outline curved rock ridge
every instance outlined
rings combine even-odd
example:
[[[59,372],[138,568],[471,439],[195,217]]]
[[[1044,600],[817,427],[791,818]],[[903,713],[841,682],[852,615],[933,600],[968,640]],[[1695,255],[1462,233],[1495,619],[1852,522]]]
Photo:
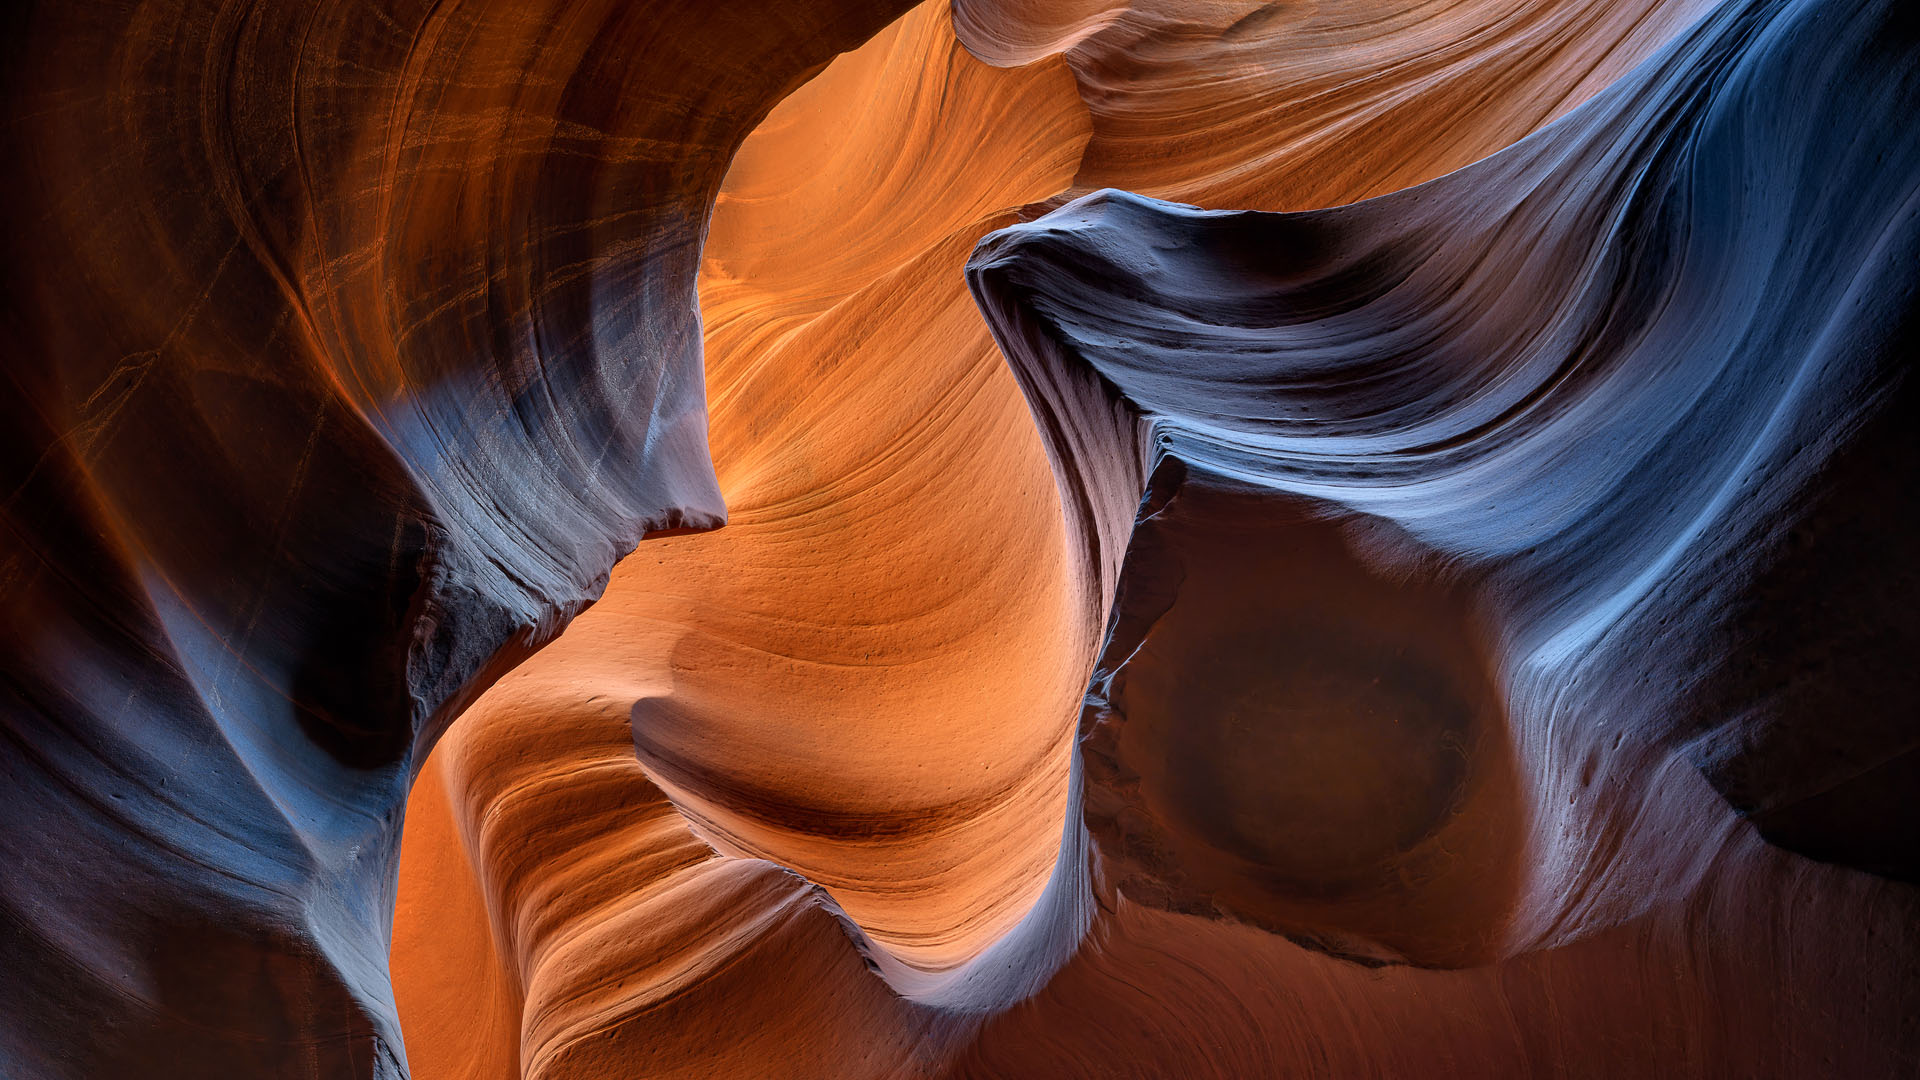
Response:
[[[1913,891],[1904,885],[1899,758],[1895,638],[1863,661],[1861,725],[1815,729],[1804,693],[1835,684],[1797,648],[1849,662],[1833,631],[1798,641],[1769,628],[1806,619],[1809,580],[1906,581],[1888,544],[1790,558],[1767,530],[1897,536],[1901,501],[1864,461],[1901,466],[1892,358],[1906,337],[1911,147],[1873,139],[1843,176],[1866,195],[1859,206],[1818,198],[1784,161],[1846,161],[1844,128],[1817,115],[1857,92],[1889,118],[1913,90],[1889,61],[1907,33],[1882,7],[1724,6],[1624,82],[1513,149],[1431,184],[1317,215],[1218,214],[1107,192],[989,240],[974,260],[974,288],[1028,398],[1038,442],[940,277],[1005,210],[1089,178],[1059,67],[996,79],[961,61],[936,9],[922,9],[791,97],[743,147],[717,205],[703,278],[714,457],[732,521],[721,533],[656,541],[619,566],[603,602],[467,713],[413,805],[395,959],[415,1057],[443,1075],[1107,1076],[1680,1074],[1900,1074],[1914,1062]],[[1071,771],[1038,699],[1079,699],[1078,667],[1103,639]],[[476,1038],[470,983],[431,964],[448,937],[483,971],[493,1018]],[[1601,17],[1585,49],[1622,69],[1655,44]],[[1879,299],[1879,327],[1826,353],[1822,335],[1858,296]],[[1732,668],[1746,633],[1805,678],[1779,685]],[[1344,202],[1383,182],[1361,161],[1311,198]],[[1031,487],[1043,447],[1055,467],[1064,534]],[[988,755],[1017,781],[965,789],[965,764]],[[1727,802],[1777,840],[1881,875],[1819,865],[1767,843]],[[981,519],[1009,524],[986,558],[964,530]],[[1809,773],[1745,796],[1727,778],[1774,778],[1789,764]],[[1688,26],[1699,9],[1661,8],[1645,26]],[[1767,417],[1832,426],[1797,443]],[[1733,474],[1757,494],[1714,500]],[[1716,770],[1707,746],[1749,753]],[[1895,600],[1873,625],[1902,634]]]
[[[782,95],[902,10],[885,2],[731,5],[726,13],[614,3],[133,3],[13,5],[4,36],[5,253],[0,308],[12,352],[0,426],[5,474],[0,802],[0,1072],[10,1077],[405,1075],[386,961],[400,818],[414,768],[449,720],[491,680],[556,634],[646,531],[718,525],[724,512],[709,461],[693,287],[702,228],[732,149]]]
[[[532,828],[495,842],[520,802],[562,796],[559,778],[584,768],[568,740],[533,734],[518,718],[606,712],[608,699],[634,701],[634,736],[645,771],[723,852],[770,858],[827,887],[896,991],[952,1016],[994,1010],[1035,991],[1083,932],[1088,910],[1072,866],[1080,857],[1078,822],[1061,838],[1067,740],[1110,590],[1071,568],[1080,555],[1064,547],[1039,445],[1021,430],[1024,410],[952,275],[971,242],[1012,207],[1056,196],[1084,169],[1085,121],[1065,66],[1056,60],[1002,76],[964,57],[938,5],[929,5],[829,68],[775,111],[742,148],[722,190],[709,236],[702,290],[715,456],[733,519],[723,534],[657,543],[624,564],[598,610],[520,674],[541,686],[501,691],[472,710],[442,755],[451,763],[470,753],[544,760],[545,782],[495,788],[485,768],[448,765],[452,817],[417,846],[420,873],[403,879],[402,931],[430,949],[433,937],[411,922],[434,913],[444,876],[477,914],[472,889],[487,891],[497,927],[522,922],[501,883],[568,844],[583,867],[616,838],[619,819],[564,839]],[[406,1007],[436,1031],[464,1005],[461,987],[422,976]],[[527,985],[542,947],[507,933],[497,966]],[[966,521],[1004,521],[1011,543],[983,552]],[[1034,898],[1058,859],[1069,865],[1041,901]],[[579,988],[550,985],[556,1010]],[[516,1051],[506,1035],[490,1057],[511,1061]],[[633,982],[633,1012],[652,1007]],[[420,1037],[415,1056],[441,1054]],[[628,917],[610,905],[591,918]]]
[[[1920,338],[1920,20],[1899,0],[1380,0],[653,4],[114,0],[13,6],[0,21],[6,371],[0,655],[0,1077],[541,1077],[1911,1076],[1920,1073],[1920,734],[1915,734],[1914,349]]]
[[[1912,525],[1914,391],[1904,369],[1920,332],[1920,138],[1904,118],[1920,99],[1920,23],[1891,2],[1725,4],[1615,87],[1515,147],[1431,183],[1358,204],[1298,214],[1211,211],[1105,190],[983,240],[968,269],[978,299],[1035,409],[1088,577],[1116,595],[1079,735],[1093,884],[1103,912],[1078,954],[1033,1003],[982,1032],[965,1073],[1115,1076],[1091,1063],[1209,1059],[1191,1075],[1534,1074],[1607,1061],[1607,1072],[1651,1075],[1673,1060],[1725,1075],[1903,1074],[1920,1061],[1920,1036],[1902,1018],[1916,1002],[1913,676],[1899,662],[1915,642],[1914,573],[1896,538]],[[1229,1035],[1319,1026],[1334,1008],[1401,1032],[1385,1047],[1318,1029],[1296,1042]],[[1137,989],[1144,957],[1160,957],[1175,1005]],[[1507,999],[1507,1019],[1459,1020],[1486,996]],[[1399,964],[1470,971],[1361,977],[1353,972]],[[1441,1036],[1420,1012],[1437,1007],[1460,1030]],[[1845,1007],[1807,1011],[1807,994]]]
[[[1029,912],[1054,867],[1065,820],[1069,739],[1099,631],[1071,574],[1049,466],[1019,390],[974,307],[962,269],[978,238],[1069,185],[1087,138],[1086,116],[1066,65],[1055,60],[1008,72],[979,63],[956,43],[944,4],[927,3],[832,65],[776,108],[740,149],[717,200],[700,280],[713,456],[730,517],[723,531],[652,540],[619,565],[597,606],[469,709],[426,766],[437,787],[411,803],[394,960],[411,1055],[424,1075],[600,1076],[563,1047],[578,1045],[648,1075],[898,1075],[915,1057],[937,1059],[962,1022],[942,1018],[1012,994],[974,958]],[[438,970],[447,910],[464,911],[458,939],[507,988],[485,1041],[473,1037],[470,982]],[[672,951],[630,929],[666,921],[703,935]],[[1007,523],[1000,540],[982,543],[979,522]],[[691,824],[669,827],[663,791]],[[702,924],[686,904],[743,927]],[[810,972],[807,993],[793,990],[795,962]],[[766,859],[802,876],[766,877]],[[672,1026],[698,1022],[706,1042]],[[1031,981],[1025,960],[1007,978]]]
[[[954,23],[963,42],[982,60],[1011,66],[1061,54],[1073,68],[1095,128],[1075,183],[1081,192],[1108,187],[1203,205],[1277,211],[1327,207],[1395,191],[1448,173],[1496,152],[1571,110],[1629,71],[1714,6],[1713,0],[1439,0],[1318,0],[1310,3],[1249,0],[1075,0],[1046,4],[986,0],[954,0]]]

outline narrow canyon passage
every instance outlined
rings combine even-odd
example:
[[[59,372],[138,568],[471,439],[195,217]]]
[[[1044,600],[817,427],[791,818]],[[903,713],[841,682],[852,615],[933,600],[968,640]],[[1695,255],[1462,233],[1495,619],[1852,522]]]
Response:
[[[715,207],[700,277],[712,448],[729,520],[719,532],[649,540],[616,568],[605,595],[554,644],[505,679],[461,719],[427,764],[445,798],[410,804],[393,962],[404,1022],[449,1034],[408,1049],[420,1076],[438,1059],[539,1063],[554,1045],[685,994],[677,956],[618,930],[668,918],[689,900],[743,906],[764,876],[715,864],[693,870],[659,850],[700,845],[645,810],[670,795],[696,835],[733,859],[766,858],[823,887],[876,944],[907,964],[937,972],[966,960],[1024,916],[1053,868],[1066,809],[1069,736],[1096,642],[1086,600],[1066,568],[1065,535],[1049,467],[1020,392],[972,303],[962,269],[977,238],[1069,184],[1089,133],[1071,73],[1057,60],[1005,72],[977,62],[956,42],[944,6],[927,3],[834,64],[773,111],[738,153]],[[529,1045],[503,1022],[498,1047],[480,1054],[457,1022],[470,1002],[464,978],[444,979],[436,949],[453,893],[486,888],[486,904],[466,904],[471,921],[496,913],[498,984],[524,987]],[[764,1020],[794,1003],[758,933],[706,945],[699,969],[759,960],[757,1004],[728,1021],[726,1039],[781,1054]],[[577,890],[600,898],[556,913],[554,899]],[[836,925],[819,947],[852,957]],[[612,971],[626,981],[617,994],[596,987]],[[452,818],[422,841],[425,815]],[[847,1047],[867,1037],[842,1023]],[[856,960],[838,978],[865,978]],[[806,1007],[819,1031],[836,1026]]]
[[[565,0],[115,0],[99,6],[29,0],[0,20],[0,320],[9,342],[0,439],[0,1078],[1231,1080],[1271,1078],[1920,1076],[1920,570],[1920,398],[1920,21],[1902,0]]]
[[[435,753],[409,812],[393,968],[417,1076],[1064,1074],[1113,1068],[1114,1049],[1073,1048],[1081,1029],[1050,1012],[1129,1007],[1115,980],[1153,949],[1214,988],[1179,991],[1225,1008],[1216,1036],[1263,1013],[1313,1028],[1329,1007],[1416,1029],[1429,977],[1379,964],[1457,968],[1453,1033],[1423,1035],[1397,1068],[1470,1072],[1489,1060],[1524,1069],[1527,1029],[1463,1019],[1481,1001],[1575,998],[1602,1018],[1592,1031],[1548,1025],[1575,1046],[1650,1022],[1649,1062],[1669,1050],[1696,998],[1644,999],[1606,950],[1664,951],[1662,919],[1642,916],[1538,954],[1519,948],[1539,912],[1537,867],[1522,871],[1539,785],[1523,783],[1485,587],[1376,568],[1302,513],[1196,487],[1127,536],[1141,480],[1121,470],[1102,532],[1132,546],[1126,570],[1077,550],[1027,404],[966,293],[960,270],[980,236],[1103,185],[1212,204],[1285,210],[1337,205],[1412,186],[1477,160],[1563,115],[1699,19],[1707,4],[1622,9],[1449,5],[1409,24],[1240,14],[1212,37],[1163,12],[1113,9],[1060,31],[977,6],[928,4],[837,61],[776,109],[744,143],[719,194],[700,274],[713,454],[730,521],[716,533],[651,539],[618,566],[600,603],[473,707]],[[989,1021],[919,994],[993,943],[1029,942],[1041,888],[1088,889],[1061,848],[1075,716],[1106,631],[1127,667],[1125,703],[1111,681],[1097,708],[1167,719],[1087,729],[1099,879],[1092,941],[1032,1006]],[[1359,1069],[1397,1066],[1322,1030],[1219,1052],[1200,1075],[1262,1075],[1316,1055]],[[439,960],[453,911],[494,1006],[483,1035],[469,1024],[473,982]],[[1116,574],[1122,598],[1163,593],[1147,644],[1105,621]],[[1128,1051],[1156,1076],[1173,1037],[1157,994]],[[1768,865],[1720,822],[1698,841],[1730,862]],[[1356,44],[1378,34],[1367,79],[1352,78]],[[1158,585],[1149,561],[1164,549],[1186,567]],[[1872,922],[1893,933],[1907,904],[1878,908]],[[837,990],[794,996],[795,970]],[[1699,785],[1681,784],[1668,800],[1713,800]],[[1232,134],[1192,138],[1196,116]],[[1120,777],[1130,806],[1102,801]],[[1690,979],[1723,979],[1724,957]],[[1399,396],[1430,394],[1413,372]]]

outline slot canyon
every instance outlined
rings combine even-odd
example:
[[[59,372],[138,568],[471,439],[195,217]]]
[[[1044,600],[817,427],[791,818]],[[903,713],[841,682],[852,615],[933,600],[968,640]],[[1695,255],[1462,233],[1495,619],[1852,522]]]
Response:
[[[1920,1077],[1920,165],[1920,7],[1893,0],[26,0],[0,14],[6,364],[0,407],[0,1080],[287,1078],[294,1080],[1261,1080],[1265,1078]]]

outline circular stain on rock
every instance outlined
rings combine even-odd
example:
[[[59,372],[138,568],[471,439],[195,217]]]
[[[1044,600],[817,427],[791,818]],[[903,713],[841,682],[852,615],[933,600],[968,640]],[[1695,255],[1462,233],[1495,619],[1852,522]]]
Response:
[[[1176,731],[1165,732],[1167,811],[1181,826],[1270,876],[1273,886],[1320,894],[1341,892],[1379,877],[1395,856],[1416,846],[1446,823],[1464,800],[1478,703],[1467,699],[1442,665],[1451,648],[1441,642],[1437,651],[1393,636],[1322,625],[1282,628],[1219,640],[1195,657]]]

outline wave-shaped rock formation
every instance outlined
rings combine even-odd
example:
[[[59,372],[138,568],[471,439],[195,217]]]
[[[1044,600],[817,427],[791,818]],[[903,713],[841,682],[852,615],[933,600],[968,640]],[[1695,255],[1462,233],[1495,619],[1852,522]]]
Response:
[[[137,3],[14,5],[5,36],[5,318],[10,350],[0,435],[5,441],[4,835],[0,855],[0,1072],[10,1076],[394,1076],[406,1071],[386,967],[399,828],[410,780],[440,731],[490,681],[547,640],[600,591],[610,565],[649,530],[713,526],[724,514],[707,455],[694,285],[702,227],[734,147],[781,96],[898,13],[883,3],[731,5],[732,18],[622,3]]]
[[[0,870],[0,1076],[520,1077],[1910,1076],[1920,1069],[1920,769],[1913,353],[1920,330],[1920,19],[1898,0],[1323,0],[1317,3],[954,0],[728,4],[133,1],[17,7],[4,34],[6,363]]]

